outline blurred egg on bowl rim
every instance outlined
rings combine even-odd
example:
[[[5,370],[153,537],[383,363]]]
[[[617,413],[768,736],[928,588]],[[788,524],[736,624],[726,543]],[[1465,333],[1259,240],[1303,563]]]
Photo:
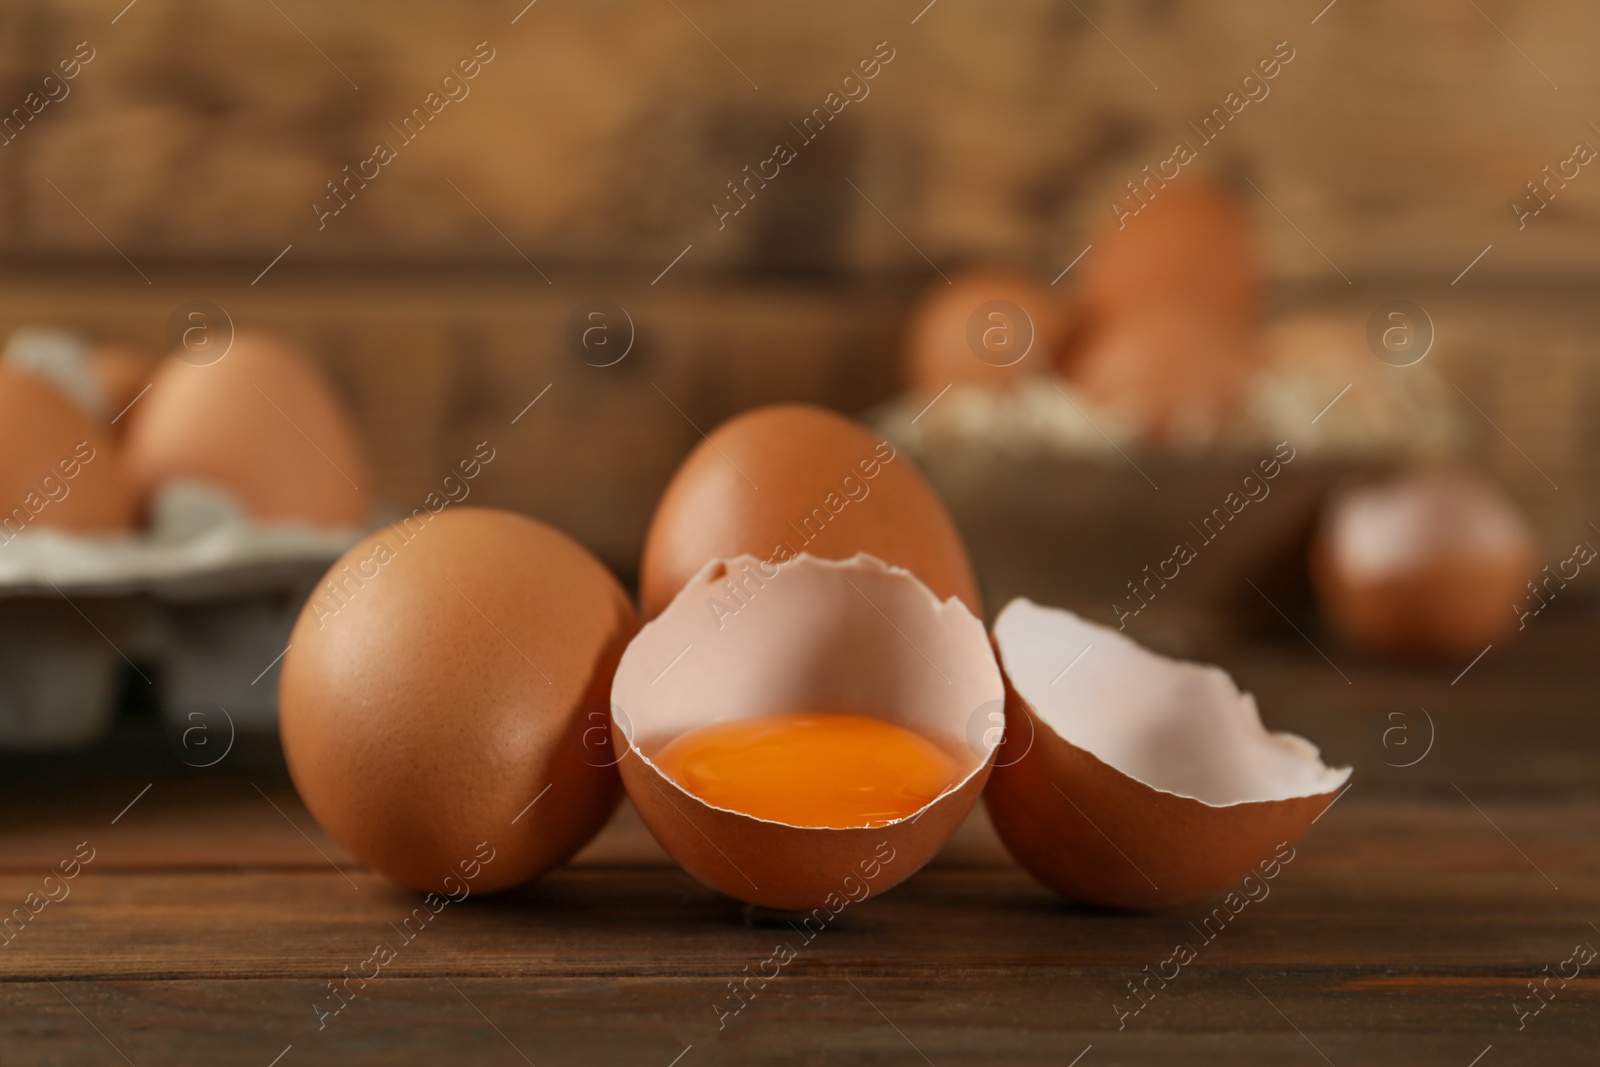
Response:
[[[958,273],[954,279],[931,281],[907,317],[902,358],[910,389],[931,399],[948,387],[1009,388],[1021,378],[1053,374],[1058,350],[1066,337],[1074,315],[1061,296],[1045,284],[1013,271],[979,267]]]

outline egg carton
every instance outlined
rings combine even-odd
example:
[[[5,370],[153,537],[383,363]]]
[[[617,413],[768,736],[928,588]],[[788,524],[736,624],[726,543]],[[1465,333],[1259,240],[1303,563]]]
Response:
[[[252,523],[215,495],[179,485],[158,501],[152,530],[137,535],[89,537],[31,528],[0,545],[0,749],[69,748],[93,743],[111,727],[124,683],[153,686],[164,720],[178,728],[229,722],[229,729],[270,730],[276,725],[276,672],[301,605],[329,565],[360,533]]]

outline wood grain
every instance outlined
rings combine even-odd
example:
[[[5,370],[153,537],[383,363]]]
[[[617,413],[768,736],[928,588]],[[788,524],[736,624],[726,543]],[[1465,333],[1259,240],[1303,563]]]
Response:
[[[914,3],[866,8],[837,0],[778,11],[717,0],[674,6],[635,0],[593,7],[479,1],[445,7],[405,0],[375,11],[294,0],[274,5],[198,5],[180,0],[144,0],[111,23],[120,6],[92,0],[38,0],[9,7],[0,26],[0,108],[15,108],[83,40],[96,56],[0,153],[0,247],[12,255],[62,254],[114,258],[85,216],[134,260],[157,257],[269,259],[290,242],[304,258],[632,264],[652,275],[692,242],[692,265],[768,270],[917,269],[975,256],[1011,258],[1053,275],[1081,249],[1126,184],[1185,138],[1200,147],[1199,167],[1250,178],[1264,194],[1249,201],[1275,274],[1341,282],[1329,260],[1348,276],[1452,278],[1490,242],[1497,246],[1477,274],[1496,279],[1593,274],[1600,181],[1584,170],[1520,231],[1510,203],[1583,140],[1600,145],[1583,105],[1598,89],[1586,51],[1600,35],[1600,13],[1572,0],[1526,9],[1502,2],[1398,8],[1359,0],[1280,7],[1247,3],[1015,3],[1001,16],[978,5]],[[1213,143],[1201,146],[1192,128],[1283,41],[1295,56]],[[793,141],[800,157],[720,231],[712,203],[779,141]],[[884,41],[896,56],[811,144],[792,129]],[[480,41],[496,55],[409,145],[395,128]],[[383,139],[398,155],[320,230],[311,205]],[[910,239],[900,237],[844,179],[850,178]]]
[[[1222,663],[1260,697],[1269,725],[1305,732],[1332,761],[1357,764],[1353,788],[1317,824],[1271,887],[1206,944],[1195,931],[1208,903],[1131,916],[1062,903],[1008,861],[980,818],[934,864],[897,889],[847,910],[722,1028],[729,982],[756,968],[793,929],[746,924],[739,905],[693,882],[649,844],[626,808],[579,862],[526,889],[449,906],[321,1030],[313,1004],[334,1005],[326,983],[358,969],[418,901],[349,860],[296,802],[271,738],[244,737],[226,762],[202,772],[181,765],[158,732],[126,727],[113,744],[80,754],[0,760],[0,903],[18,904],[83,839],[98,850],[65,899],[48,905],[0,950],[0,1056],[23,1063],[91,1063],[134,1062],[251,1064],[321,1062],[644,1063],[804,1063],[1067,1064],[1092,1044],[1081,1063],[1467,1065],[1491,1044],[1493,1061],[1588,1065],[1600,1035],[1600,987],[1587,975],[1571,982],[1520,1032],[1514,1002],[1578,943],[1600,944],[1599,739],[1592,722],[1592,619],[1552,614],[1538,633],[1484,661],[1454,687],[1449,669],[1400,668],[1329,647],[1351,679],[1347,686],[1297,635],[1262,634],[1243,646],[1214,631],[1192,634],[1187,651]],[[1198,945],[1198,958],[1118,1027],[1143,968],[1163,962],[1179,940]],[[1389,712],[1432,708],[1436,742],[1420,762],[1391,736]]]

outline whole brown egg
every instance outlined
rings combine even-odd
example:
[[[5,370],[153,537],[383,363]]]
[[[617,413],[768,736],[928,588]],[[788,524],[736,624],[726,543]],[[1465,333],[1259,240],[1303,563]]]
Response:
[[[801,553],[839,561],[863,552],[912,572],[940,598],[957,597],[980,618],[982,611],[977,581],[958,530],[932,488],[906,456],[853,420],[811,405],[784,404],[760,408],[735,417],[714,430],[683,462],[662,496],[647,533],[640,570],[641,606],[646,619],[656,616],[708,561],[749,554],[779,564]]]
[[[1118,320],[1097,332],[1077,356],[1069,378],[1100,407],[1121,417],[1145,442],[1207,444],[1219,437],[1241,405],[1252,375],[1263,359],[1260,337],[1202,305],[1176,301],[1148,308],[1143,315]]]
[[[528,881],[570,858],[607,821],[621,793],[610,740],[610,686],[617,663],[638,626],[635,611],[616,579],[588,551],[558,531],[531,519],[498,510],[446,507],[435,514],[421,509],[403,522],[367,537],[336,562],[298,616],[280,681],[280,730],[290,774],[305,804],[323,828],[357,859],[397,882],[421,890],[450,890],[447,877],[476,891],[493,891]]]
[[[164,483],[177,479],[205,482],[231,492],[249,516],[264,521],[300,521],[329,528],[364,524],[368,515],[367,471],[360,444],[349,417],[323,376],[297,348],[271,335],[240,330],[220,358],[208,352],[202,360],[182,351],[167,358],[156,372],[149,392],[129,411],[125,450],[128,472],[143,507]]]
[[[1320,606],[1332,625],[1351,643],[1388,655],[1424,658],[1466,658],[1512,637],[1542,611],[1547,599],[1567,584],[1561,574],[1534,585],[1537,536],[1515,505],[1493,485],[1459,470],[1414,471],[1382,484],[1350,489],[1336,494],[1328,501],[1312,544],[1312,578]],[[1585,561],[1582,545],[1570,564],[1573,577]]]
[[[47,527],[80,532],[112,532],[128,529],[133,519],[133,501],[107,433],[75,404],[45,380],[15,369],[0,368],[0,541],[8,540],[25,529]]]
[[[1205,306],[1212,316],[1238,327],[1255,324],[1260,314],[1262,270],[1244,211],[1226,186],[1198,174],[1186,174],[1158,189],[1146,190],[1146,199],[1136,213],[1121,215],[1105,223],[1093,237],[1081,268],[1085,299],[1096,322],[1112,323],[1142,314],[1148,308],[1175,300]]]
[[[1060,296],[1043,283],[1009,272],[985,268],[958,274],[949,284],[942,280],[931,282],[909,316],[903,357],[910,386],[914,391],[932,397],[952,385],[973,385],[994,388],[1009,387],[1021,378],[1051,374],[1071,317]]]

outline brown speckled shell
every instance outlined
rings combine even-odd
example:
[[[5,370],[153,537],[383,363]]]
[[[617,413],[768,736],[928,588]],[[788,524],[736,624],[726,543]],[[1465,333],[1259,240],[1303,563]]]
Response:
[[[21,371],[0,367],[0,520],[6,523],[1,541],[25,529],[52,528],[86,533],[125,531],[133,522],[133,502],[108,434],[64,395],[43,380]],[[64,477],[63,462],[76,471],[71,478]]]
[[[619,767],[630,797],[653,836],[693,877],[731,896],[777,910],[825,908],[864,890],[874,895],[910,877],[946,843],[976,802],[987,779],[994,738],[972,728],[1000,707],[1003,689],[980,622],[955,598],[940,603],[912,575],[865,556],[839,563],[802,555],[753,591],[736,616],[717,621],[703,609],[707,597],[718,596],[728,575],[744,576],[758,561],[751,557],[712,563],[701,570],[659,618],[645,627],[623,657],[613,689],[614,743],[625,754]],[[853,696],[861,714],[875,714],[920,732],[958,758],[965,777],[956,787],[916,814],[880,827],[843,829],[796,827],[708,805],[661,773],[648,756],[686,730],[715,721],[814,706],[839,706],[825,694]],[[930,665],[936,662],[946,684],[934,682]]]
[[[1019,761],[994,768],[983,797],[997,834],[1015,859],[1046,886],[1071,899],[1113,908],[1155,909],[1200,899],[1233,886],[1274,855],[1279,842],[1297,842],[1336,794],[1219,806],[1158,790],[1118,770],[1058,735],[1006,682],[1006,737],[1032,737],[1032,747]]]
[[[268,335],[240,331],[224,357],[201,367],[170,356],[157,369],[149,392],[128,412],[125,450],[128,472],[138,498],[147,506],[149,496],[170,479],[208,482],[231,492],[250,516],[263,520],[297,520],[328,527],[361,525],[367,521],[369,481],[360,443],[348,416],[318,369],[288,343]]]
[[[890,451],[890,462],[879,461],[880,439],[857,422],[810,405],[788,404],[755,409],[722,424],[688,456],[661,497],[646,538],[640,572],[641,613],[654,618],[708,561],[748,554],[769,560],[780,543],[821,558],[846,559],[864,552],[911,571],[941,598],[958,596],[976,616],[983,614],[977,581],[958,530],[932,488],[906,455]],[[866,489],[866,496],[843,505],[808,542],[795,525],[819,507],[827,514],[829,493],[846,500],[842,485],[848,476]],[[880,465],[876,478],[865,479],[859,465],[866,460]]]
[[[607,729],[610,679],[638,620],[619,583],[584,548],[548,526],[510,512],[448,507],[427,522],[382,530],[352,548],[332,569],[299,616],[282,670],[280,726],[288,767],[302,798],[324,829],[359,860],[394,880],[417,889],[437,889],[485,841],[496,853],[470,884],[475,892],[501,889],[529,880],[565,861],[597,832],[621,794]],[[388,546],[387,562],[372,563],[380,543]]]
[[[990,388],[1007,388],[1023,378],[1051,374],[1074,317],[1071,307],[1047,284],[1004,271],[991,269],[966,271],[947,283],[939,278],[930,283],[908,317],[903,358],[910,388],[930,400],[950,385],[975,385]],[[1006,366],[995,366],[977,357],[968,340],[969,320],[983,304],[1001,299],[1022,308],[1033,324],[1033,345],[1026,355]]]

